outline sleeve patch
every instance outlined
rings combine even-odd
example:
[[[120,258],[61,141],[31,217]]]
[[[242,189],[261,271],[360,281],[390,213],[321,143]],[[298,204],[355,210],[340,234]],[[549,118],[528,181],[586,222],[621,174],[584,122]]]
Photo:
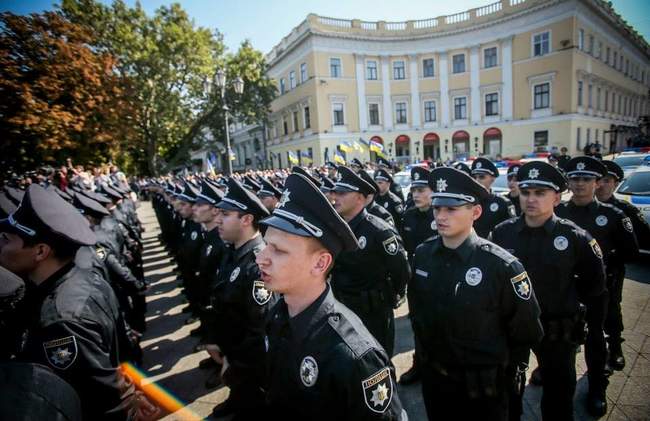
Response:
[[[599,245],[596,240],[597,239],[593,239],[589,241],[589,244],[592,250],[597,257],[601,259],[603,258],[603,254],[601,249]]]
[[[361,382],[364,395],[365,403],[370,410],[376,413],[384,413],[390,406],[393,395],[393,388],[392,379],[390,374],[390,370],[387,366]]]
[[[254,281],[252,293],[255,302],[260,305],[264,305],[270,301],[273,293],[266,288],[264,282],[260,280]]]
[[[75,336],[70,336],[53,340],[43,343],[43,346],[47,361],[52,367],[63,370],[69,368],[75,361],[78,351]]]
[[[622,220],[623,224],[623,228],[624,226],[625,230],[631,233],[633,232],[633,227],[631,221],[632,220],[628,217],[627,217]]]
[[[397,239],[394,235],[388,239],[382,242],[385,252],[386,251],[387,254],[392,255],[396,255],[399,250],[399,244]]]
[[[529,300],[532,294],[532,286],[529,277],[525,271],[514,277],[510,279],[513,287],[515,294],[520,298],[524,300]]]

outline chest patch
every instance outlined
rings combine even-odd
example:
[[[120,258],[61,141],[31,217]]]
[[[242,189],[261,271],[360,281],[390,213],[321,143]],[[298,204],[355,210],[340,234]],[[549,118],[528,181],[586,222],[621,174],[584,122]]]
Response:
[[[437,231],[437,224],[435,220],[433,220],[430,225],[431,229],[435,231],[436,229]]]
[[[240,272],[240,268],[238,267],[236,267],[232,272],[229,279],[230,282],[234,282],[238,276]]]
[[[206,254],[204,255],[209,256],[212,250],[213,245],[208,245],[206,249]]]
[[[384,368],[374,374],[370,377],[362,381],[362,386],[364,393],[365,403],[370,410],[376,413],[384,413],[389,407],[392,400],[393,392],[393,386],[389,368]]]
[[[360,236],[358,240],[359,248],[361,249],[365,249],[366,245],[367,245],[367,241],[365,236]]]
[[[499,208],[499,207],[498,203],[493,203],[490,205],[490,209],[492,212],[496,212]]]
[[[602,227],[608,224],[608,218],[604,215],[599,215],[596,219],[595,221],[598,226]]]
[[[70,367],[75,360],[78,352],[78,348],[76,342],[75,336],[70,336],[45,342],[43,344],[46,357],[49,364],[58,369],[64,370]]]
[[[476,286],[480,284],[482,280],[482,272],[479,268],[475,267],[471,267],[466,273],[465,278],[466,283],[471,286]]]
[[[307,356],[303,358],[300,367],[300,377],[303,384],[307,387],[311,387],[315,385],[317,380],[319,371],[317,363],[315,359],[311,356]]]
[[[198,233],[196,231],[192,231],[191,235],[190,237],[192,241],[196,240],[198,236]]]
[[[559,251],[563,251],[567,249],[568,245],[568,241],[566,237],[562,236],[557,236],[554,240],[554,247]]]

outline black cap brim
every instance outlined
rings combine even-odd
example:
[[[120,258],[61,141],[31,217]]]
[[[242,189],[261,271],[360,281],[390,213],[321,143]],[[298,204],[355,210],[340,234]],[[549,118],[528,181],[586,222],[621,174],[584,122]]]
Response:
[[[447,197],[432,197],[432,206],[447,207],[457,207],[469,204],[475,204],[465,200]]]
[[[235,205],[225,201],[221,201],[214,206],[216,207],[224,210],[233,211],[237,211],[247,213],[247,211]]]
[[[313,237],[313,235],[303,228],[299,227],[287,220],[277,216],[273,215],[260,221],[260,224],[272,227],[285,232],[303,237]]]
[[[350,193],[348,192],[355,193],[362,193],[358,190],[356,190],[340,185],[335,185],[335,187],[331,189],[331,191],[335,192],[346,193]]]

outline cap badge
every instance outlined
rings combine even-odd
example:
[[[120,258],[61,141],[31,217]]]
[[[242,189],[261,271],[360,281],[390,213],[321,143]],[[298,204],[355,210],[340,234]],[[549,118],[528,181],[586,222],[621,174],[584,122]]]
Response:
[[[513,169],[513,173],[517,174],[519,170],[519,167],[514,167]]]
[[[580,171],[584,170],[586,166],[584,162],[580,162],[576,164],[576,169]]]
[[[477,286],[482,280],[482,272],[479,268],[475,267],[471,267],[466,273],[465,278],[467,284],[471,286]]]
[[[528,177],[531,179],[536,179],[539,175],[539,170],[536,168],[532,168],[528,173]],[[517,172],[516,170],[515,172]]]
[[[476,168],[478,169],[482,168],[482,164],[481,162],[477,162],[476,164]]]
[[[278,207],[283,207],[287,204],[286,203],[290,202],[290,198],[289,197],[291,193],[289,190],[285,190],[282,194],[282,196],[277,206]]]
[[[414,180],[419,180],[420,178],[420,174],[417,172],[415,172],[413,176]]]
[[[436,187],[439,192],[445,192],[447,187],[447,183],[446,180],[441,178],[436,181]]]
[[[317,380],[319,371],[318,366],[314,358],[310,356],[306,356],[301,362],[300,371],[300,375],[302,383],[307,387],[311,387],[315,385]]]

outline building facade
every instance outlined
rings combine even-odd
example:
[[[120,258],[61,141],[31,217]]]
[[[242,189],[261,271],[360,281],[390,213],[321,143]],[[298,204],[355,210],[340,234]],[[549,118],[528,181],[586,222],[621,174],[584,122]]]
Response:
[[[319,165],[332,158],[341,142],[373,141],[383,145],[385,156],[405,163],[428,159],[453,159],[477,155],[517,157],[535,151],[551,151],[566,146],[573,154],[589,143],[600,143],[606,152],[613,141],[622,142],[626,127],[636,127],[639,115],[648,114],[648,90],[650,86],[650,49],[647,43],[627,26],[608,4],[599,0],[504,0],[454,15],[407,22],[370,22],[322,17],[311,14],[267,54],[268,75],[277,82],[279,95],[272,105],[271,124],[267,129],[267,157],[275,167],[288,167],[296,158]],[[371,158],[369,150],[347,152],[347,157]],[[614,124],[618,137],[611,133]]]

